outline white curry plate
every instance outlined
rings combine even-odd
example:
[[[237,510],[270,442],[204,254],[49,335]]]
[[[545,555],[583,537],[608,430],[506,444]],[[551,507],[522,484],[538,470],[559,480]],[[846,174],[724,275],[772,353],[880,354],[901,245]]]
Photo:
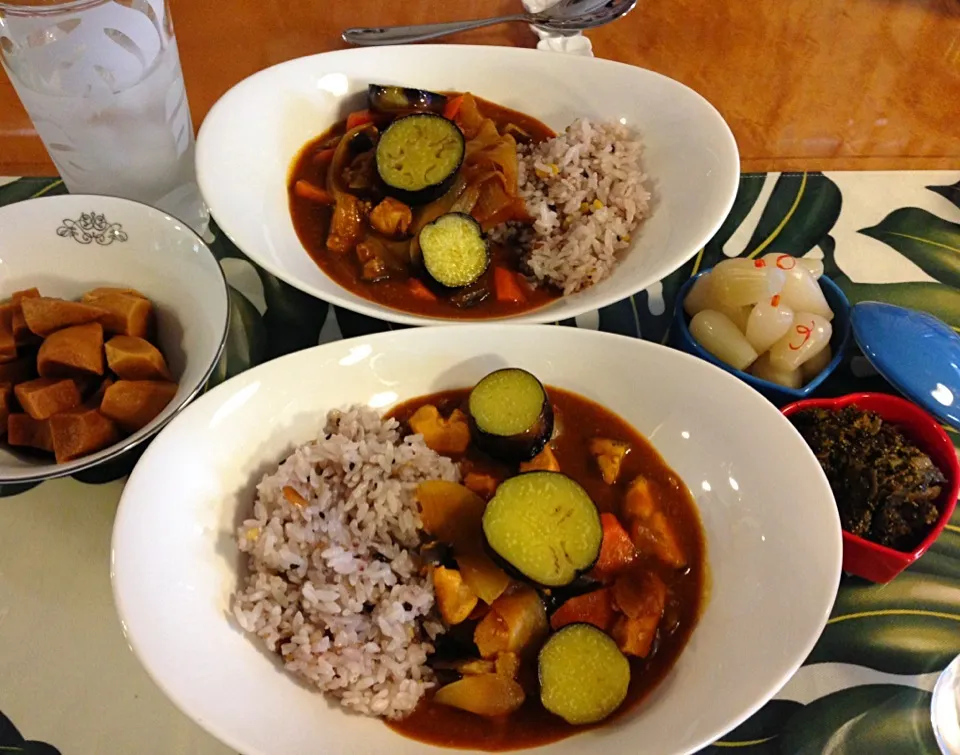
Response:
[[[540,323],[569,318],[617,302],[644,289],[683,265],[714,235],[732,205],[739,181],[739,156],[731,130],[715,108],[693,90],[660,74],[613,61],[523,49],[481,46],[417,45],[346,50],[295,59],[258,72],[229,90],[205,117],[197,142],[197,174],[202,193],[220,227],[251,259],[286,282],[323,300],[379,319],[408,324],[449,324],[457,321],[404,313],[349,292],[324,274],[305,251],[293,227],[288,208],[287,184],[292,162],[302,147],[351,111],[364,106],[368,83],[397,84],[427,89],[468,91],[535,117],[559,131],[579,117],[624,123],[642,134],[645,145],[644,166],[652,187],[653,216],[643,225],[613,274],[601,284],[538,309],[508,318],[512,322]]]
[[[832,606],[840,577],[841,531],[835,501],[817,461],[793,426],[764,398],[737,379],[710,364],[665,347],[609,334],[547,325],[504,328],[495,324],[405,330],[332,343],[278,359],[241,374],[202,397],[174,420],[148,448],[124,489],[113,534],[112,577],[118,613],[130,644],[154,680],[182,710],[219,739],[244,755],[354,755],[380,753],[407,755],[443,751],[402,737],[377,720],[349,714],[289,676],[230,617],[230,600],[243,562],[235,543],[236,527],[250,512],[255,484],[295,447],[316,437],[328,410],[359,402],[385,411],[397,402],[440,390],[470,386],[489,371],[508,365],[527,368],[547,383],[580,393],[618,413],[647,437],[691,489],[705,529],[710,587],[702,617],[674,668],[643,704],[607,725],[544,747],[553,755],[578,755],[583,752],[691,754],[734,728],[769,700],[795,672],[818,639]]]

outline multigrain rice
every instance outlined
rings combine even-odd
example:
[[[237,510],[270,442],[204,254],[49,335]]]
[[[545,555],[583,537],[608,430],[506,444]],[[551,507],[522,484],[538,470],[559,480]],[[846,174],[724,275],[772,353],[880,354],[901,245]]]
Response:
[[[249,555],[249,574],[234,597],[233,614],[243,629],[258,636],[269,650],[281,654],[285,668],[357,712],[393,718],[408,714],[435,681],[426,661],[433,648],[431,642],[444,628],[435,611],[432,584],[419,572],[416,549],[420,542],[420,522],[414,490],[421,481],[432,479],[458,480],[456,465],[427,448],[420,435],[401,439],[399,424],[363,406],[329,413],[322,438],[301,447],[259,483],[251,517],[238,530],[239,549]]]
[[[519,190],[534,221],[532,226],[511,225],[505,229],[496,229],[495,238],[511,239],[524,250],[526,264],[533,276],[570,294],[599,282],[611,273],[617,262],[617,254],[627,248],[639,224],[649,213],[650,196],[641,166],[642,143],[627,127],[618,123],[606,124],[580,119],[556,137],[532,146],[520,148],[519,171]]]

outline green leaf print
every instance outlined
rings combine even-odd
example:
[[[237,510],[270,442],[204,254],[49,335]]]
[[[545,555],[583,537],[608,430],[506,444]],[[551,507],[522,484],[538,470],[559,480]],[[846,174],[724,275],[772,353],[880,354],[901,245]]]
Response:
[[[873,284],[854,283],[845,276],[839,276],[833,280],[844,292],[852,304],[864,301],[876,301],[885,302],[929,313],[945,322],[956,330],[960,330],[960,290],[941,283],[929,282],[920,282]]]
[[[758,224],[747,246],[747,256],[753,257],[772,252],[801,255],[809,251],[821,241],[833,227],[840,213],[842,202],[842,195],[836,184],[821,173],[804,173],[800,174],[783,174],[778,178]]]
[[[772,700],[746,721],[714,744],[701,751],[698,755],[722,755],[742,752],[746,755],[775,755],[780,752],[779,737],[784,727],[791,717],[804,707],[801,703],[785,700]]]
[[[59,178],[20,178],[0,186],[0,207],[16,202],[43,196],[50,196],[67,193],[66,187]]]
[[[785,755],[888,755],[935,755],[939,752],[930,723],[930,692],[897,685],[864,685],[838,691],[814,701],[792,716],[784,730],[779,751]]]
[[[730,212],[721,225],[717,232],[706,244],[704,256],[707,264],[701,261],[700,268],[710,267],[724,257],[722,248],[743,222],[754,206],[762,190],[766,173],[746,174],[741,176],[736,196]]]
[[[943,219],[925,210],[914,207],[896,209],[875,226],[862,229],[858,232],[883,242],[897,250],[929,275],[941,282],[956,287],[960,287],[960,225]]]
[[[265,361],[267,357],[267,333],[263,320],[254,305],[242,294],[232,287],[228,287],[230,303],[230,317],[228,333],[224,351],[206,387],[212,387],[249,368]]]
[[[941,195],[960,209],[960,180],[954,184],[942,186],[931,186],[925,187],[930,190]]]
[[[805,663],[809,665],[824,662],[854,663],[888,673],[903,674],[919,674],[942,670],[960,651],[960,581],[944,576],[907,571],[887,585],[873,585],[857,578],[844,579],[830,618],[819,641]]]

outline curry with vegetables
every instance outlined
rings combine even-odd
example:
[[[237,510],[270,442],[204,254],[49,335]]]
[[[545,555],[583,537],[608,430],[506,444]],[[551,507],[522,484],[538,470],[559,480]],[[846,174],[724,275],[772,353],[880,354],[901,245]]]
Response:
[[[582,396],[541,384],[533,375],[517,368],[491,373],[470,390],[450,391],[412,400],[391,412],[408,432],[422,435],[428,447],[459,462],[463,483],[435,480],[420,483],[416,493],[428,542],[420,552],[433,584],[437,606],[447,631],[436,638],[436,651],[428,661],[437,675],[437,686],[408,717],[388,724],[406,736],[439,745],[490,750],[518,749],[553,742],[626,712],[651,692],[675,664],[699,618],[705,585],[705,546],[698,514],[687,488],[647,441],[621,418]]]
[[[524,272],[520,251],[491,237],[491,230],[508,222],[532,223],[518,188],[518,144],[535,144],[555,134],[535,119],[467,94],[443,94],[371,84],[368,94],[368,108],[354,113],[305,146],[294,163],[289,180],[289,201],[293,223],[301,242],[318,266],[338,284],[358,295],[396,309],[427,316],[451,318],[487,318],[509,316],[538,308],[559,297],[559,292],[545,285],[533,286]]]

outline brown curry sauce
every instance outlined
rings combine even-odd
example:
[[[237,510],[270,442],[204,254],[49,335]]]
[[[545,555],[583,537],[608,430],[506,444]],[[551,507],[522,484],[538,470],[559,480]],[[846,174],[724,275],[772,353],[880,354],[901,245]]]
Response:
[[[385,306],[413,314],[442,318],[469,319],[485,319],[511,316],[539,308],[559,298],[559,292],[546,287],[525,287],[526,301],[521,303],[498,301],[494,295],[470,308],[459,308],[441,297],[436,301],[427,301],[412,295],[405,278],[394,278],[373,283],[360,279],[358,262],[353,254],[338,255],[327,251],[326,241],[333,210],[331,206],[323,206],[295,194],[292,188],[296,181],[302,179],[320,187],[326,184],[326,170],[315,165],[312,159],[330,139],[345,132],[345,121],[341,121],[315,139],[305,145],[293,163],[288,182],[289,207],[293,224],[298,237],[310,257],[327,276],[352,293]],[[495,122],[500,129],[511,123],[526,131],[537,142],[553,137],[555,133],[541,122],[525,114],[476,98],[481,113]],[[495,265],[517,271],[519,262],[514,251],[498,244],[491,244],[490,275]],[[421,272],[417,277],[426,280],[426,274]],[[458,93],[446,93],[453,97]]]
[[[517,712],[500,719],[484,717],[432,702],[428,693],[410,717],[387,725],[402,735],[434,745],[492,751],[512,750],[544,745],[596,727],[629,713],[654,690],[675,664],[696,625],[703,605],[706,582],[705,544],[698,512],[688,489],[645,438],[621,418],[593,401],[561,389],[547,387],[561,433],[551,442],[562,471],[585,488],[601,512],[620,514],[621,501],[631,481],[643,474],[659,491],[659,503],[675,525],[677,535],[691,565],[682,573],[642,554],[632,568],[653,571],[668,585],[667,605],[651,655],[644,659],[631,658],[631,682],[626,700],[612,717],[594,726],[573,726],[543,709],[539,700],[534,659],[525,660],[519,680],[527,692],[527,700]],[[606,485],[587,446],[597,436],[629,442],[630,447],[616,485]],[[405,423],[420,406],[434,403],[445,417],[457,407],[464,409],[469,390],[454,390],[413,399],[394,409],[390,415]],[[459,460],[462,471],[487,471],[501,478],[516,474],[518,470],[489,458],[472,446]]]

